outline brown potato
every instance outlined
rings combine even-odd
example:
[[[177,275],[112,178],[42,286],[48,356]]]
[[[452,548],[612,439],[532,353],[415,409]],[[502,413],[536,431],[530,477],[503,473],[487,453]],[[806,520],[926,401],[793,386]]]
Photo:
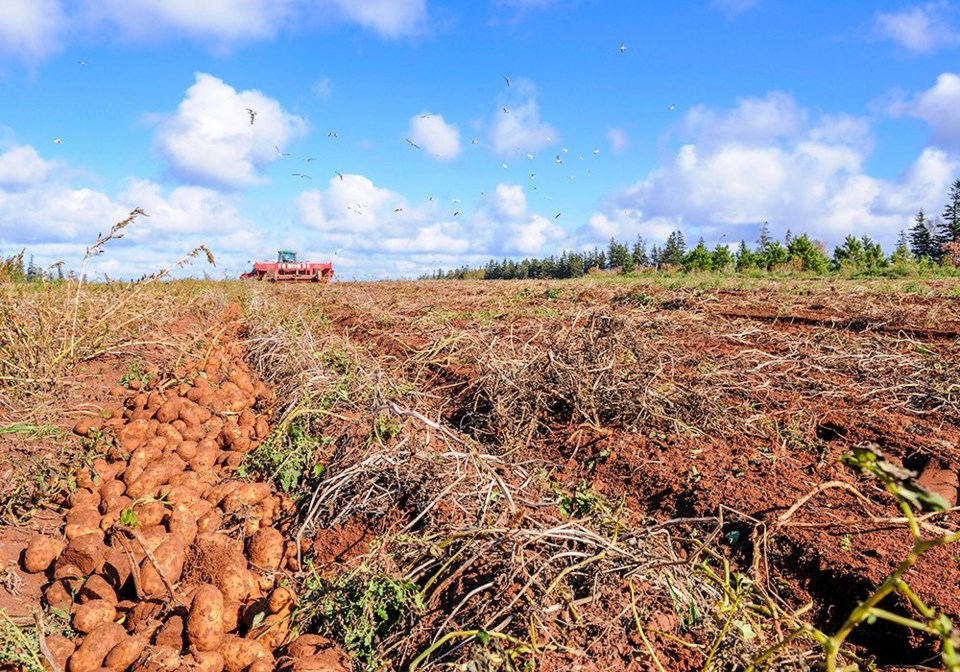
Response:
[[[175,455],[168,455],[149,464],[135,481],[127,486],[127,494],[134,499],[155,494],[157,489],[168,482],[173,475],[182,471],[185,466],[184,461]]]
[[[151,500],[134,505],[133,512],[135,513],[138,525],[142,528],[147,528],[159,525],[168,517],[169,510],[165,504],[158,500]]]
[[[62,553],[56,561],[57,566],[64,565],[75,565],[86,575],[97,573],[102,569],[106,554],[107,548],[102,539],[102,534],[88,534],[71,539]]]
[[[174,505],[173,509],[167,522],[167,526],[170,533],[181,538],[186,546],[190,546],[195,540],[199,530],[196,518],[191,506],[188,504],[179,503]]]
[[[78,596],[80,603],[85,603],[94,600],[104,600],[116,606],[118,599],[115,590],[101,574],[94,574],[86,579],[79,592]]]
[[[157,410],[155,414],[156,419],[162,423],[170,423],[179,417],[182,399],[179,397],[172,397],[163,403]]]
[[[93,672],[101,667],[107,654],[124,638],[125,634],[123,627],[113,622],[108,622],[100,625],[87,635],[74,653],[69,657],[69,672]]]
[[[45,572],[60,555],[66,546],[66,541],[43,535],[37,535],[31,539],[24,552],[23,565],[24,570],[31,573]]]
[[[126,485],[122,480],[112,479],[104,482],[100,489],[101,505],[105,499],[125,494],[126,489]],[[101,512],[105,514],[105,512],[101,506]]]
[[[188,462],[196,456],[198,448],[198,442],[193,440],[188,440],[186,439],[178,444],[175,451],[180,458],[187,462]]]
[[[244,507],[252,506],[258,502],[270,496],[270,487],[268,483],[256,482],[251,483],[243,483],[224,498],[221,507],[226,513],[236,512]]]
[[[83,604],[75,605],[73,612],[72,621],[73,628],[77,631],[85,634],[89,633],[102,624],[114,621],[116,618],[116,610],[114,605],[106,600],[96,599],[87,602]]]
[[[285,586],[281,586],[274,589],[270,594],[268,601],[268,608],[271,613],[278,613],[291,610],[296,603],[296,596],[292,589]]]
[[[148,641],[146,636],[141,634],[124,635],[126,636],[107,654],[103,666],[115,672],[122,672],[131,666],[139,659],[145,648]]]
[[[55,661],[61,670],[66,669],[68,657],[75,651],[75,646],[74,642],[61,635],[48,635],[45,639],[46,644]]]
[[[224,595],[215,585],[205,584],[196,591],[187,617],[187,638],[189,643],[199,651],[214,651],[219,649],[222,643],[225,632],[224,625]]]
[[[234,566],[226,566],[218,577],[214,577],[216,585],[221,591],[225,599],[239,602],[243,602],[257,591],[256,579],[252,573],[244,567]]]
[[[171,614],[158,630],[154,637],[154,644],[157,646],[169,646],[179,651],[183,650],[184,642],[185,625],[183,616],[178,613]]]
[[[222,523],[223,514],[218,508],[212,508],[197,519],[198,531],[202,533],[212,533],[219,529]]]
[[[138,668],[144,672],[169,672],[180,669],[182,662],[180,650],[170,646],[153,646],[144,660]]]
[[[217,651],[209,651],[205,652],[199,651],[194,651],[183,658],[184,668],[193,672],[223,672],[224,668],[223,656]]]
[[[272,653],[263,643],[256,640],[246,639],[233,635],[226,635],[219,651],[223,655],[225,672],[241,672],[256,661],[261,659],[273,665],[274,659]]]
[[[262,527],[248,540],[247,547],[248,558],[254,567],[270,571],[277,571],[283,558],[284,546],[283,535],[274,527]]]
[[[149,597],[159,597],[167,592],[166,586],[160,575],[161,570],[171,585],[175,584],[179,579],[182,572],[185,558],[185,546],[183,540],[172,535],[168,535],[166,540],[158,546],[154,552],[155,564],[148,556],[141,564],[140,576],[141,580],[141,587],[145,595]]]
[[[181,431],[182,438],[186,441],[193,441],[198,443],[206,437],[207,432],[203,425],[188,426]]]
[[[84,488],[78,488],[69,496],[69,503],[72,508],[95,508],[99,506],[101,497],[97,490],[91,490]]]
[[[224,481],[210,489],[204,496],[205,499],[215,506],[217,506],[230,494],[235,490],[244,484],[239,481]]]
[[[69,612],[73,604],[73,593],[65,580],[56,580],[48,586],[44,591],[44,600],[50,607],[59,609],[65,612]]]

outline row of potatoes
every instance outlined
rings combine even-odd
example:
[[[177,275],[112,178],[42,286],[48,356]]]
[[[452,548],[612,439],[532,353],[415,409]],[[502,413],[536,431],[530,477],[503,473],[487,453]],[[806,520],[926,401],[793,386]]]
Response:
[[[283,494],[273,494],[268,483],[244,482],[231,477],[246,455],[265,439],[270,429],[267,419],[255,410],[259,402],[270,400],[270,391],[250,374],[239,343],[232,341],[210,352],[206,360],[179,372],[170,383],[157,375],[111,391],[123,403],[104,421],[80,421],[73,431],[102,446],[104,454],[76,472],[76,488],[71,494],[62,536],[38,535],[31,540],[22,559],[26,572],[46,572],[50,580],[44,591],[45,603],[71,615],[74,640],[56,634],[45,638],[46,655],[65,672],[200,670],[206,672],[265,672],[269,670],[349,670],[345,657],[321,636],[306,635],[294,639],[289,625],[298,599],[283,577],[298,570],[299,548],[274,521],[290,519],[294,504]]]

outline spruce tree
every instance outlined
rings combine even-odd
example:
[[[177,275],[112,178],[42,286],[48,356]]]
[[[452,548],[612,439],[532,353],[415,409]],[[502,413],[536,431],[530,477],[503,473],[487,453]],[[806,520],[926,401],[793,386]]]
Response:
[[[910,246],[910,250],[916,260],[921,260],[925,258],[934,260],[935,256],[933,249],[935,243],[930,231],[923,209],[920,209],[915,217],[914,224],[909,233]]]
[[[952,242],[960,240],[960,178],[953,183],[949,196],[949,201],[945,208],[943,215],[944,238],[944,242]]]

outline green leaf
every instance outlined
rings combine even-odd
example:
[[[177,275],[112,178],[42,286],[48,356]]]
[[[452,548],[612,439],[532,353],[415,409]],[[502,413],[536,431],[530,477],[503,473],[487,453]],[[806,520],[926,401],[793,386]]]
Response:
[[[476,639],[480,644],[485,645],[490,642],[490,635],[481,629],[476,634]]]
[[[741,633],[741,634],[745,639],[750,640],[757,636],[751,625],[749,623],[736,619],[731,622]]]

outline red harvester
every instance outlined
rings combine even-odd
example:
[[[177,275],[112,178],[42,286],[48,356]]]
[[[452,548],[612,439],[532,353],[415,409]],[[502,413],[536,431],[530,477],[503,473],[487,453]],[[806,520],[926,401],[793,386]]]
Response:
[[[296,252],[289,250],[279,250],[277,262],[255,262],[252,270],[241,275],[241,279],[265,280],[269,282],[317,282],[328,283],[334,275],[333,263],[329,262],[297,262]]]

